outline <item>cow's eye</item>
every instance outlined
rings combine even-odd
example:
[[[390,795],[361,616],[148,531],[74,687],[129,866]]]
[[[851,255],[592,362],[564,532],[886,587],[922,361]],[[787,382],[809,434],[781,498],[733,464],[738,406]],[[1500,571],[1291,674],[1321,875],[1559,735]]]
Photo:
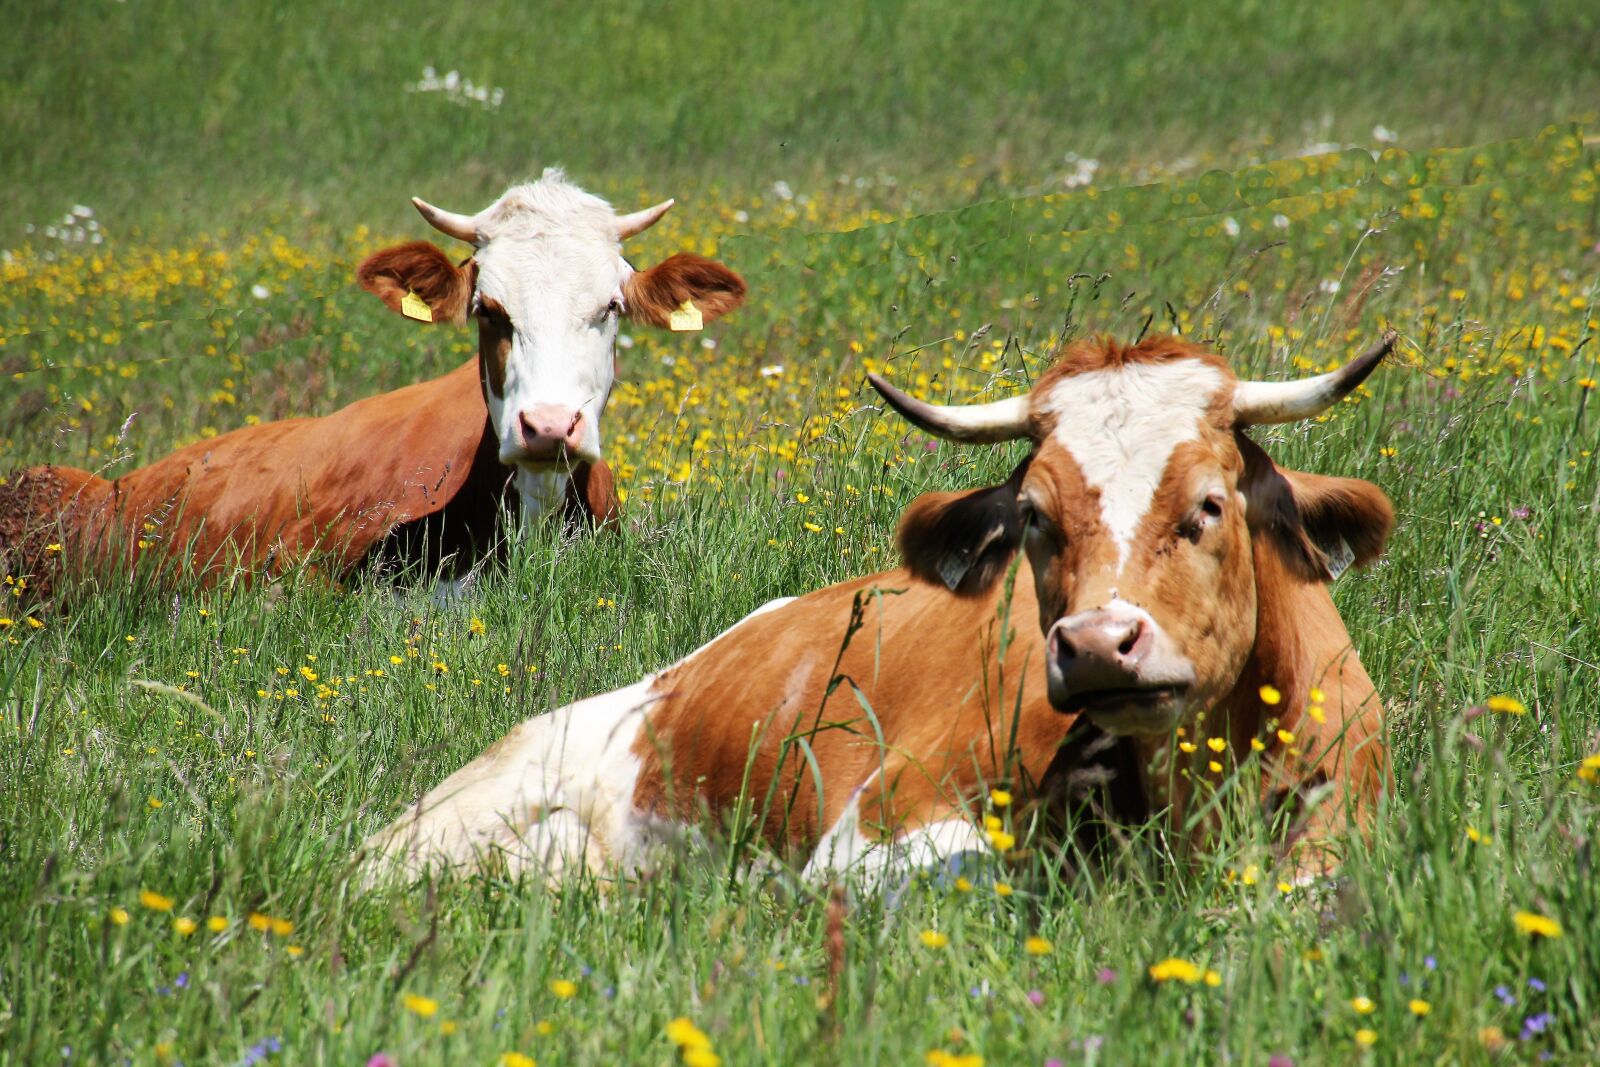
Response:
[[[1040,512],[1031,497],[1023,496],[1018,499],[1018,514],[1019,522],[1028,535],[1044,538],[1056,538],[1056,529],[1048,518]]]
[[[1179,527],[1179,535],[1196,544],[1207,530],[1219,524],[1223,516],[1224,506],[1223,497],[1219,494],[1214,493],[1208,495]]]

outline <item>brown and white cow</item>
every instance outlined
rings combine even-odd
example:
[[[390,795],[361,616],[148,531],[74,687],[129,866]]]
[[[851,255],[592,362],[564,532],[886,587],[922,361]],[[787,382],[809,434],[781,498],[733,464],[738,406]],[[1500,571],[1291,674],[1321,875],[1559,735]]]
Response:
[[[459,324],[477,318],[479,356],[443,377],[356,402],[332,414],[249,427],[194,444],[112,481],[71,467],[42,467],[14,474],[0,491],[0,556],[19,556],[8,567],[31,569],[30,548],[57,542],[81,559],[138,557],[150,551],[202,572],[225,565],[278,566],[316,554],[327,568],[342,573],[376,551],[408,558],[426,548],[430,568],[447,555],[461,571],[493,540],[503,508],[518,506],[524,521],[553,511],[603,522],[617,512],[611,476],[602,459],[600,419],[615,378],[615,344],[621,318],[668,328],[673,313],[691,301],[703,324],[740,305],[746,292],[742,278],[714,260],[683,252],[638,272],[621,255],[621,242],[659,221],[673,201],[621,216],[552,169],[538,181],[513,187],[477,216],[455,215],[416,199],[416,208],[438,230],[474,246],[461,265],[431,242],[407,243],[374,253],[357,268],[357,281],[398,313],[422,322]]]
[[[1165,336],[1132,345],[1081,344],[1068,349],[1028,395],[970,408],[935,408],[873,379],[892,405],[923,429],[962,442],[1032,441],[1032,451],[1001,486],[920,497],[904,515],[899,535],[905,566],[767,605],[682,661],[627,687],[527,720],[369,840],[369,874],[474,863],[485,856],[554,879],[573,868],[639,870],[688,826],[751,811],[769,846],[805,857],[810,874],[850,869],[871,876],[1006,842],[976,820],[984,789],[1004,783],[1024,802],[1047,798],[1096,747],[1116,748],[1121,811],[1167,812],[1184,827],[1196,782],[1258,772],[1263,802],[1295,802],[1296,831],[1318,842],[1350,818],[1364,819],[1387,780],[1379,703],[1325,586],[1343,567],[1377,557],[1393,522],[1389,501],[1370,483],[1283,470],[1243,433],[1244,426],[1312,417],[1348,394],[1379,362],[1393,338],[1338,371],[1302,382],[1237,381],[1219,357]],[[1275,707],[1262,703],[1266,685],[1282,694]]]

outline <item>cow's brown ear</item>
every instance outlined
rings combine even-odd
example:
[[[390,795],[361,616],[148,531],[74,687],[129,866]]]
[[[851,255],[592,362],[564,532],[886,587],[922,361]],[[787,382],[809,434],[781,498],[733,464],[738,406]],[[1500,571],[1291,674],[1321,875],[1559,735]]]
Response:
[[[633,320],[664,328],[671,326],[671,314],[690,300],[698,311],[702,322],[709,322],[735,309],[743,303],[747,285],[739,275],[719,262],[692,253],[679,253],[650,268],[632,273],[623,285],[626,312]]]
[[[1381,555],[1394,522],[1393,506],[1380,488],[1363,480],[1312,474],[1279,467],[1259,447],[1242,434],[1236,434],[1247,466],[1240,486],[1247,499],[1247,517],[1253,532],[1270,536],[1295,569],[1308,579],[1322,581],[1334,580],[1350,567],[1368,565]]]
[[[1023,529],[1016,500],[1029,460],[1024,460],[1004,484],[962,493],[932,492],[918,497],[904,513],[896,537],[905,564],[917,578],[943,585],[960,596],[975,596],[988,591],[1005,572],[1020,545]]]
[[[357,268],[356,276],[360,285],[380,298],[391,310],[419,321],[460,323],[465,321],[475,281],[476,263],[470,261],[465,268],[458,267],[445,252],[429,242],[417,241],[383,249],[369,256]],[[408,296],[420,300],[428,308],[428,316],[420,315],[415,303],[408,304]]]

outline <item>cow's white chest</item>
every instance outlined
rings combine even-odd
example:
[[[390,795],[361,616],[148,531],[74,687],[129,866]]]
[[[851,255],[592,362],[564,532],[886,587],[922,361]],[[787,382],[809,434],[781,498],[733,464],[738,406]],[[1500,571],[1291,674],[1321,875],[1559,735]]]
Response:
[[[1204,419],[1223,377],[1218,369],[1198,360],[1186,359],[1162,363],[1142,363],[1074,375],[1060,382],[1040,408],[1054,417],[1054,436],[1076,460],[1085,481],[1099,492],[1102,521],[1119,549],[1119,570],[1126,564],[1138,527],[1148,511],[1173,452],[1180,444],[1199,438]]]
[[[531,524],[541,521],[548,515],[559,513],[564,504],[569,475],[554,471],[529,471],[518,467],[512,482],[518,493],[520,506],[520,520],[525,530]]]

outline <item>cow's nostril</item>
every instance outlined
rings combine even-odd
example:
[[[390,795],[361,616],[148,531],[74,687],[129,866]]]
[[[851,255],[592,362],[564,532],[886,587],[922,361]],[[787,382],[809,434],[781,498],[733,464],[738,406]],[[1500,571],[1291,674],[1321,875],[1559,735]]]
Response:
[[[1136,622],[1127,632],[1118,646],[1119,654],[1126,656],[1132,653],[1143,631],[1142,622]]]

